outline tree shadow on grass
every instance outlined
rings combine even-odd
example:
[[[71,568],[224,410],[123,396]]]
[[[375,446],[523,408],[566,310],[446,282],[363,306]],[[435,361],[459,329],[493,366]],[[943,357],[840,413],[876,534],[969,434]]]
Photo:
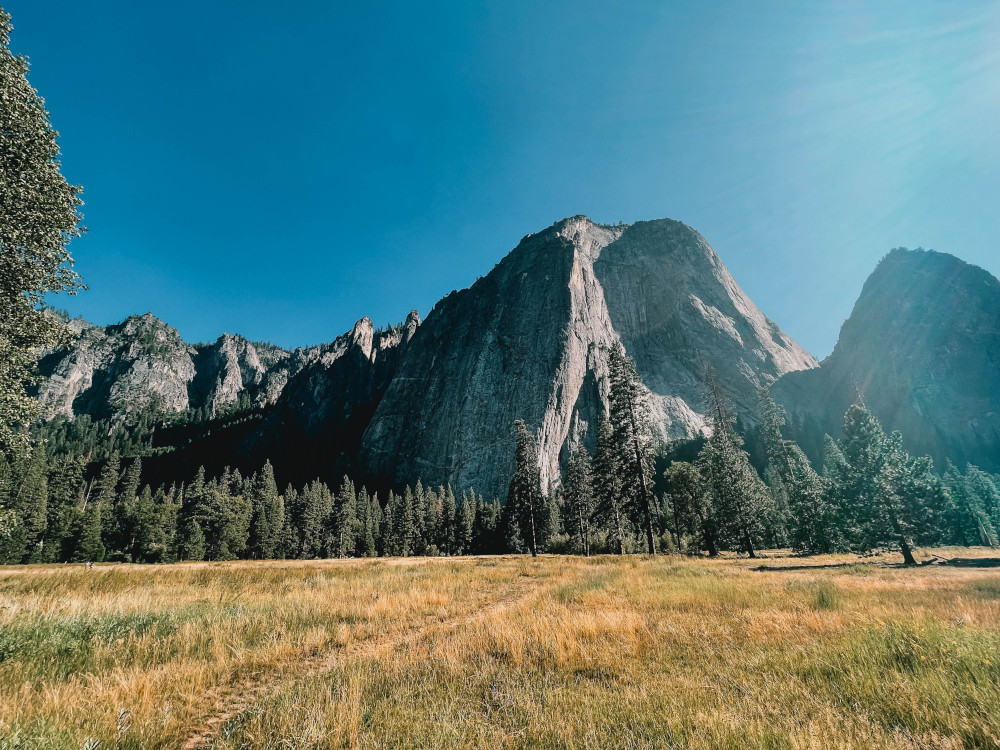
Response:
[[[952,558],[936,564],[945,565],[950,567],[973,568],[1000,568],[1000,558]]]
[[[935,555],[932,559],[920,562],[917,566],[907,566],[902,562],[870,561],[861,561],[832,564],[804,564],[784,566],[771,566],[763,565],[752,568],[753,571],[766,572],[822,570],[833,570],[849,568],[861,565],[868,565],[882,569],[889,569],[911,567],[921,567],[931,565],[964,568],[1000,568],[1000,557],[994,558],[944,558]]]

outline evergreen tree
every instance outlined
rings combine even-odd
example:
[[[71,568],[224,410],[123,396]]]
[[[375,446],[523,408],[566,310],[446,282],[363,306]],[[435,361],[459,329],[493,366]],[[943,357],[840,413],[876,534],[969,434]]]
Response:
[[[498,542],[498,527],[500,523],[501,513],[499,503],[494,500],[487,500],[481,496],[476,496],[476,514],[473,529],[473,551],[477,554],[483,554],[496,553],[502,551],[502,547]]]
[[[793,442],[784,438],[782,432],[786,420],[783,408],[774,402],[766,387],[761,387],[758,392],[762,442],[766,452],[772,494],[782,498],[787,504],[790,542],[796,551],[808,554],[829,553],[838,547],[836,510],[828,501],[827,484],[814,470],[802,450]]]
[[[114,507],[117,501],[117,489],[119,480],[121,476],[119,455],[116,451],[109,458],[104,465],[90,494],[89,501],[99,506],[102,526],[102,539],[113,539]]]
[[[84,461],[72,455],[67,455],[50,462],[47,511],[48,515],[44,544],[44,555],[41,562],[64,562],[69,560],[75,540],[74,533],[79,526],[84,488]]]
[[[378,502],[376,497],[368,495],[364,488],[359,495],[359,510],[363,513],[360,522],[360,533],[357,548],[358,556],[371,557],[377,556],[377,550],[376,539],[378,535]]]
[[[622,556],[625,552],[625,522],[621,499],[623,487],[619,463],[619,458],[611,425],[606,415],[600,414],[598,418],[596,444],[593,462],[593,480],[596,505],[594,517],[603,522],[615,544],[616,552]]]
[[[330,517],[330,529],[333,542],[333,555],[339,558],[346,557],[349,552],[353,553],[354,542],[357,499],[354,483],[345,475],[342,480],[340,489],[333,500],[333,511]]]
[[[475,495],[473,491],[470,498],[470,494],[464,491],[456,510],[455,527],[455,554],[460,555],[471,553],[474,526],[475,522]]]
[[[581,442],[573,452],[567,464],[566,477],[563,486],[563,496],[565,501],[566,519],[566,527],[576,539],[582,555],[590,556],[590,524],[595,505],[594,501],[593,482],[590,458]]]
[[[717,556],[719,552],[714,518],[711,513],[710,502],[705,490],[705,482],[695,464],[674,460],[664,473],[669,486],[669,503],[671,524],[677,549],[682,552],[685,546],[683,542],[685,534],[697,539],[698,548],[707,550],[711,556]]]
[[[720,541],[730,547],[746,553],[752,558],[756,556],[756,549],[763,530],[763,521],[771,510],[769,494],[760,477],[751,465],[747,454],[742,448],[742,439],[735,430],[736,419],[711,370],[706,370],[706,404],[712,427],[712,434],[699,454],[698,467],[705,480]]]
[[[79,518],[79,525],[75,533],[76,543],[70,559],[75,562],[100,562],[104,560],[105,552],[105,547],[102,541],[102,506],[100,502],[86,502]]]
[[[922,476],[927,466],[907,466],[909,458],[902,449],[899,433],[886,436],[878,420],[860,404],[854,404],[845,415],[844,433],[839,448],[844,461],[835,468],[835,493],[839,503],[839,514],[852,548],[862,552],[898,545],[907,565],[917,564],[913,555],[913,533],[919,532],[927,516],[925,501],[928,489]]]
[[[260,472],[254,475],[246,484],[247,501],[250,507],[250,517],[248,547],[251,557],[258,559],[270,559],[275,557],[279,545],[284,524],[284,506],[278,491],[271,462],[266,461]]]
[[[422,509],[422,524],[419,531],[422,535],[422,551],[426,552],[429,546],[438,544],[442,533],[441,528],[443,509],[443,505],[438,495],[429,488],[425,491],[419,478],[414,489],[414,504]]]
[[[413,553],[414,533],[414,495],[410,487],[406,486],[403,494],[399,499],[399,504],[394,513],[395,531],[395,548],[398,555],[405,557],[409,556]]]
[[[441,510],[439,534],[437,541],[438,548],[443,555],[454,555],[454,546],[456,515],[456,504],[454,495],[450,485],[446,487],[440,487],[438,493],[441,498]]]
[[[969,472],[964,476],[949,460],[946,465],[944,481],[948,491],[949,502],[943,510],[942,524],[947,530],[947,538],[950,543],[966,546],[980,545],[995,546],[997,535],[990,516],[985,507],[984,499],[970,480]]]
[[[514,422],[516,439],[515,454],[516,469],[508,490],[507,506],[510,516],[508,527],[508,545],[512,548],[518,544],[526,544],[532,556],[537,556],[539,549],[539,521],[543,508],[543,501],[537,455],[534,439],[522,419]]]
[[[648,554],[656,554],[653,503],[653,472],[656,448],[645,390],[638,376],[634,361],[618,348],[613,346],[609,354],[609,416],[621,474],[621,489],[626,506],[632,509],[632,515],[644,531]]]
[[[0,563],[40,562],[44,553],[44,542],[48,519],[47,457],[43,445],[33,445],[26,452],[19,455],[6,470],[4,499],[0,500],[0,507],[8,507],[16,521],[6,535],[0,535]]]
[[[205,559],[206,551],[205,537],[200,525],[195,518],[189,517],[184,523],[180,530],[178,544],[178,558],[183,561],[200,561]]]
[[[996,479],[972,464],[967,464],[965,475],[966,483],[972,493],[976,496],[989,524],[984,530],[985,535],[992,538],[991,546],[995,546],[999,543],[998,538],[998,532],[1000,532],[1000,488]]]

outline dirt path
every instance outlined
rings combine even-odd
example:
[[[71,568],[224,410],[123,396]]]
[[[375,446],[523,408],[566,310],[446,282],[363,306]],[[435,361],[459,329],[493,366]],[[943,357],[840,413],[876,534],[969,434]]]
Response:
[[[270,671],[257,674],[242,683],[221,686],[205,695],[205,700],[213,705],[213,711],[181,746],[181,750],[197,750],[208,747],[229,719],[239,714],[265,695],[297,679],[319,677],[336,667],[352,660],[374,658],[416,643],[430,635],[447,633],[459,628],[488,618],[510,607],[514,607],[538,595],[541,589],[537,581],[519,580],[500,599],[489,601],[455,619],[433,622],[403,633],[378,637],[353,643],[341,648],[335,647],[320,653],[308,655]]]

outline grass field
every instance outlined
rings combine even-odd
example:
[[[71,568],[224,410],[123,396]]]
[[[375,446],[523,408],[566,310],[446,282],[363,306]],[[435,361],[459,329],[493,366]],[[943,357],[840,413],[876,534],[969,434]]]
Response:
[[[1000,569],[985,550],[936,550],[957,563],[905,569],[878,559],[773,557],[762,560],[659,558],[501,558],[193,564],[162,566],[44,566],[0,569],[0,750],[19,748],[380,748],[387,747],[718,748],[1000,748]]]

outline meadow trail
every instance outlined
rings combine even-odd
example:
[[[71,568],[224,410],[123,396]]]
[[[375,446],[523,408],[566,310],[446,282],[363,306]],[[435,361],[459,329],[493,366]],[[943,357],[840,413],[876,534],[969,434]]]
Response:
[[[545,588],[529,577],[525,577],[496,592],[497,596],[468,611],[448,619],[433,621],[399,634],[385,635],[350,643],[344,646],[334,645],[319,653],[305,654],[271,670],[257,673],[241,683],[222,685],[206,694],[205,701],[211,708],[197,728],[181,745],[181,750],[198,750],[209,747],[229,720],[269,693],[297,680],[322,676],[336,667],[352,660],[373,659],[414,645],[427,637],[445,634],[498,614],[506,609],[520,605],[533,598],[537,598]],[[472,563],[476,558],[467,558]]]

